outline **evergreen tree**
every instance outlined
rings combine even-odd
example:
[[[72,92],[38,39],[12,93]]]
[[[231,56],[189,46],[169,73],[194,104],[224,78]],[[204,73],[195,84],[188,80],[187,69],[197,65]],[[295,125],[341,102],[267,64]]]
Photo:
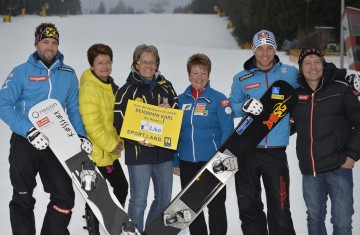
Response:
[[[101,1],[97,10],[96,9],[96,14],[106,14],[106,10],[105,5],[103,1]]]

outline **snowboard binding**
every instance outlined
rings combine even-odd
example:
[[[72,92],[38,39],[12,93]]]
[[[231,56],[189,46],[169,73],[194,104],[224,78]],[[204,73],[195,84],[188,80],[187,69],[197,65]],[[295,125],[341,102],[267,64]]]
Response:
[[[121,235],[137,235],[136,231],[135,230],[135,224],[133,222],[129,221],[129,222],[123,224],[122,228]]]
[[[83,226],[83,230],[84,229],[88,230],[89,234],[90,235],[100,235],[99,228],[99,223],[96,217],[92,211],[89,207],[86,207],[85,210],[85,215],[82,217],[86,219],[86,226]]]
[[[231,157],[221,160],[214,161],[212,166],[213,168],[214,173],[219,174],[217,173],[221,173],[225,171],[234,171],[238,169],[238,165],[237,158],[235,157]]]
[[[93,162],[89,161],[87,162],[82,162],[82,169],[80,175],[81,183],[81,187],[86,191],[92,191],[94,188],[95,190],[96,182],[96,174],[95,165]]]
[[[169,226],[175,223],[187,223],[192,221],[191,216],[192,218],[191,213],[189,210],[185,209],[185,210],[178,211],[172,214],[168,215],[165,214],[164,217],[164,222],[165,226]]]

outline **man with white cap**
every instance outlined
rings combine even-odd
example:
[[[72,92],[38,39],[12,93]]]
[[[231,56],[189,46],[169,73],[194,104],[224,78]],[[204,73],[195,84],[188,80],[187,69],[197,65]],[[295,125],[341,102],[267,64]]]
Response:
[[[239,213],[242,223],[241,227],[244,235],[295,235],[290,211],[289,194],[289,171],[285,149],[289,142],[290,129],[289,120],[289,115],[286,115],[277,125],[258,145],[256,149],[240,164],[239,169],[235,176],[236,190],[238,201]],[[254,55],[244,63],[244,70],[234,76],[229,100],[235,117],[242,117],[247,113],[251,113],[257,115],[261,113],[262,109],[262,105],[259,99],[272,84],[278,80],[285,80],[294,87],[298,87],[296,80],[298,71],[295,67],[281,63],[276,53],[277,44],[274,36],[272,32],[265,30],[261,30],[254,35],[252,48]],[[260,178],[262,178],[266,194],[267,204],[267,217],[263,211],[264,207],[261,197],[262,192]]]

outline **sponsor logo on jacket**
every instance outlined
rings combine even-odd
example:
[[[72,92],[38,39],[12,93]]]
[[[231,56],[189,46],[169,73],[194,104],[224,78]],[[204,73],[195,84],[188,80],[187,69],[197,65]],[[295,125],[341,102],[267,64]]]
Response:
[[[255,84],[251,84],[244,86],[245,91],[246,90],[251,90],[249,89],[259,88],[261,84],[262,83],[253,83]]]
[[[306,101],[309,99],[309,95],[299,95],[298,98],[299,100]]]
[[[46,81],[48,78],[48,76],[29,76],[29,81],[39,82],[44,81]]]
[[[69,72],[73,72],[74,70],[70,68],[63,67],[59,67],[58,70],[66,71]]]
[[[230,104],[229,100],[221,100],[220,102],[222,107],[226,107],[230,106]]]
[[[242,81],[253,76],[254,74],[254,72],[251,72],[253,73],[247,74],[239,78],[240,81]]]

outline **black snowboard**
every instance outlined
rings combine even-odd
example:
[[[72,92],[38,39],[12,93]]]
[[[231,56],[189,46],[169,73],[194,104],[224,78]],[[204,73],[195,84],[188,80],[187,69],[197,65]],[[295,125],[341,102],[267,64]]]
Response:
[[[260,100],[264,108],[263,112],[257,116],[250,114],[242,118],[241,122],[237,126],[234,131],[225,142],[208,162],[198,173],[194,178],[172,201],[160,216],[144,230],[143,235],[157,235],[161,234],[172,235],[178,234],[182,229],[186,228],[225,185],[228,180],[234,175],[242,161],[275,126],[280,122],[282,118],[288,114],[295,105],[297,101],[296,91],[287,82],[279,80],[274,83],[270,87]]]

